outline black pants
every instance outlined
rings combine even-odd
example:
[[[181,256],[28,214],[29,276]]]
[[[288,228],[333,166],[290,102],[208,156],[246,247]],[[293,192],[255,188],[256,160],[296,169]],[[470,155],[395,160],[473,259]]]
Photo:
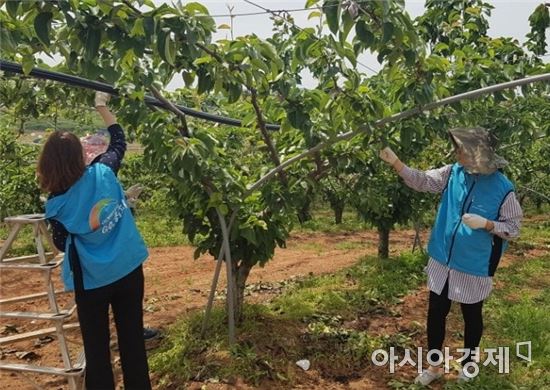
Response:
[[[427,325],[428,341],[428,346],[429,350],[438,350],[442,352],[442,348],[445,337],[446,319],[451,307],[451,301],[448,297],[448,282],[447,282],[440,295],[430,291]],[[471,355],[476,347],[478,347],[482,336],[483,328],[482,309],[483,301],[472,304],[461,304],[461,309],[464,321],[464,348],[470,350],[470,354],[462,361],[462,365],[464,365],[472,360]],[[435,356],[431,358],[435,360]]]
[[[115,388],[111,364],[110,351],[109,308],[111,304],[116,327],[125,389],[151,389],[148,371],[148,365],[143,336],[143,320],[142,305],[144,294],[144,281],[142,265],[123,278],[109,285],[91,290],[76,291],[75,296],[86,359],[86,390],[110,390]]]

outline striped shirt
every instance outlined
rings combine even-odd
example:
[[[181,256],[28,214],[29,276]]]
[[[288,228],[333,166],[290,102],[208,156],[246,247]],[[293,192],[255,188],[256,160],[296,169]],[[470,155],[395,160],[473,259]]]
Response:
[[[447,281],[449,281],[448,298],[453,301],[466,304],[476,303],[486,299],[492,290],[492,276],[485,277],[467,274],[453,269],[430,258],[425,269],[427,274],[428,288],[435,293],[440,295]],[[404,166],[399,175],[403,178],[406,185],[417,191],[435,193],[441,193],[445,189],[451,170],[452,165],[447,165],[441,168],[425,171],[421,171]],[[508,240],[518,237],[523,212],[514,192],[510,192],[506,197],[501,207],[498,221],[493,221],[494,227],[491,233]]]

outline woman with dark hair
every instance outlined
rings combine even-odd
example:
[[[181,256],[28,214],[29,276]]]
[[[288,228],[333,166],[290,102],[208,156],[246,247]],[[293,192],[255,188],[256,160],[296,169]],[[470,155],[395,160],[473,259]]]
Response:
[[[95,158],[90,165],[86,166],[84,152],[79,138],[68,132],[56,131],[48,137],[39,159],[37,171],[40,187],[50,195],[46,204],[46,217],[52,226],[54,243],[60,250],[65,252],[62,274],[66,290],[74,290],[86,359],[86,389],[115,389],[110,353],[109,306],[112,307],[117,333],[125,389],[151,389],[143,334],[143,310],[144,282],[142,266],[148,255],[143,239],[138,231],[124,195],[123,190],[116,176],[126,149],[124,132],[106,105],[110,95],[97,91],[94,105],[108,127],[111,138],[107,151]]]
[[[482,306],[492,290],[492,278],[509,240],[518,236],[522,217],[522,210],[516,198],[513,185],[500,170],[508,163],[494,152],[494,143],[487,131],[481,128],[458,128],[449,132],[455,150],[457,163],[424,172],[405,166],[389,147],[380,151],[380,157],[394,168],[408,186],[415,190],[442,194],[441,200],[428,245],[429,260],[426,269],[430,293],[427,323],[428,353],[437,352],[441,357],[445,333],[446,320],[452,301],[460,303],[464,322],[464,349],[468,352],[463,359],[458,381],[467,381],[474,376],[469,368],[476,365],[472,358],[479,346],[483,329]],[[427,385],[443,375],[442,369],[435,365],[431,365],[416,378],[415,383]]]

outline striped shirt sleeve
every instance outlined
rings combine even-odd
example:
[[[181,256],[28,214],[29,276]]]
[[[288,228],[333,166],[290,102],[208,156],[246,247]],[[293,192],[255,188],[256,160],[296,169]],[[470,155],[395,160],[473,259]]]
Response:
[[[504,239],[508,240],[516,238],[519,236],[520,227],[523,214],[522,209],[515,195],[515,192],[510,192],[505,199],[501,207],[498,221],[494,221],[494,229],[490,232]]]
[[[422,192],[441,193],[445,189],[451,171],[452,165],[446,165],[446,166],[436,169],[426,171],[422,171],[406,166],[398,173],[404,180],[405,184],[414,190]]]

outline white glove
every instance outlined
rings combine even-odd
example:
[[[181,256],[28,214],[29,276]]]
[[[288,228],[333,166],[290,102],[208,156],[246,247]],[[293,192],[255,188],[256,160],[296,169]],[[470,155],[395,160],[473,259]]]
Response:
[[[110,99],[110,94],[104,92],[96,91],[95,96],[95,107],[107,106],[106,105],[107,103]]]
[[[143,190],[143,186],[140,184],[136,184],[126,189],[125,194],[127,199],[126,200],[130,208],[135,208],[135,206],[139,196]]]
[[[380,158],[389,164],[393,166],[398,159],[398,158],[391,148],[387,147],[386,147],[380,151],[379,156]]]
[[[487,224],[487,219],[476,214],[467,214],[469,213],[462,215],[462,222],[468,226],[472,229],[478,229],[485,228]]]

